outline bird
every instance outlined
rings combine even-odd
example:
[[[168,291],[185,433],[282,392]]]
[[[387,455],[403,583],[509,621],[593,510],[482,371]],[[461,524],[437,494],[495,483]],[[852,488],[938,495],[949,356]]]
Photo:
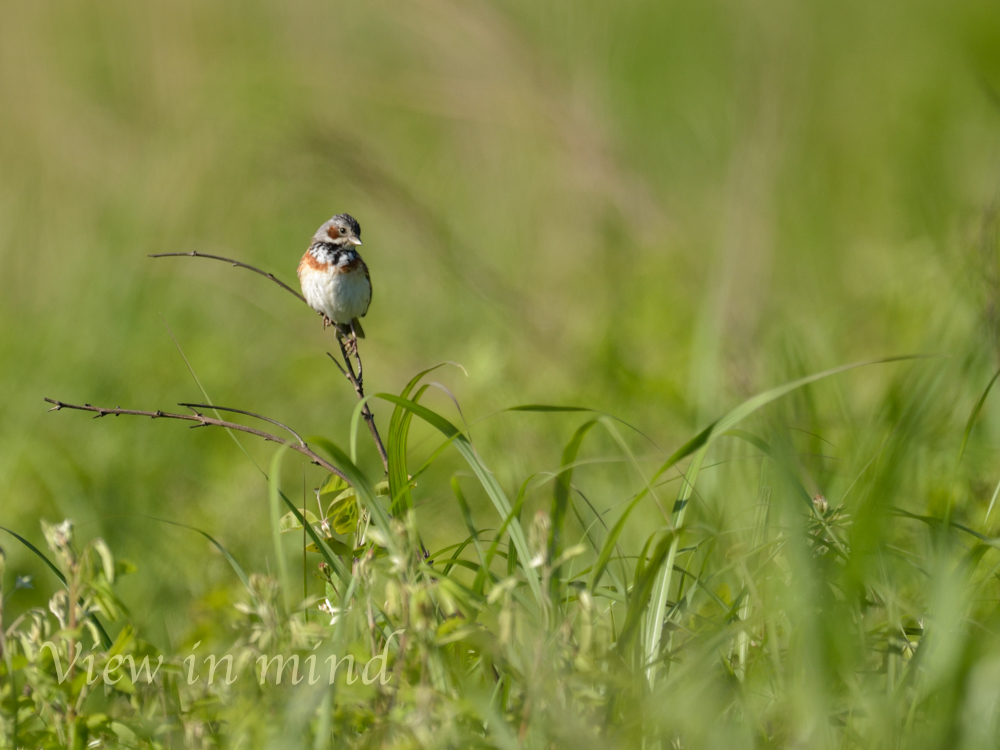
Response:
[[[351,215],[344,213],[335,215],[319,227],[299,264],[297,272],[304,298],[309,306],[323,316],[324,326],[334,325],[339,333],[344,336],[356,351],[357,339],[366,337],[358,319],[366,315],[372,298],[372,287],[369,270],[355,247],[362,246],[360,225]]]

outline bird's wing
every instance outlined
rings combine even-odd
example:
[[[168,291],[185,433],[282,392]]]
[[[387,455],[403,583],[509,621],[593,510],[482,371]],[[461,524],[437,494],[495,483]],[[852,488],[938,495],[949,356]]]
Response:
[[[360,317],[364,317],[366,315],[371,303],[371,301],[373,294],[373,288],[371,282],[369,270],[366,263],[362,260],[361,262],[364,273],[369,285],[369,300],[364,312],[362,313]]]

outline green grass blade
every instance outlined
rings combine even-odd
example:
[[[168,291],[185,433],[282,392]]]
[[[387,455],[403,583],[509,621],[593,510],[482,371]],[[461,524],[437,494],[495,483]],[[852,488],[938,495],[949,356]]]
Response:
[[[570,466],[575,462],[581,446],[588,432],[597,422],[596,418],[586,422],[578,428],[564,449],[561,460],[561,468],[556,478],[553,493],[553,501],[551,515],[551,525],[548,543],[548,558],[550,562],[558,559],[562,552],[563,544],[563,535],[567,508],[569,504],[570,489],[573,470]],[[559,570],[552,570],[550,581],[552,601],[559,601]]]
[[[443,570],[443,574],[447,575],[451,568],[459,562],[461,554],[468,545],[478,538],[483,531],[475,530],[470,536],[457,545],[453,545],[429,556],[428,561],[428,565],[450,549],[455,550]]]
[[[971,432],[978,416],[981,411],[988,396],[992,388],[1000,376],[1000,369],[994,375],[983,392],[972,411],[967,421],[965,428],[957,462],[960,463],[964,455]]]
[[[198,528],[182,523],[166,519],[145,515],[136,515],[139,517],[187,529],[198,533],[211,543],[225,558],[240,580],[249,592],[250,590],[249,579],[242,567],[234,557],[223,545],[210,535]]]
[[[458,477],[451,477],[451,484],[453,493],[461,511],[468,530],[472,536],[472,542],[479,558],[484,574],[487,570],[486,563],[486,559],[479,538],[479,532],[476,528],[469,505],[461,488]]]
[[[984,525],[985,525],[994,507],[997,500],[998,496],[1000,496],[1000,482],[998,482],[990,501],[986,514],[984,518]]]
[[[390,425],[389,439],[391,448],[388,452],[390,469],[389,470],[390,494],[392,498],[391,509],[393,513],[405,512],[413,507],[413,503],[406,451],[408,442],[409,431],[413,416],[411,412],[396,406],[393,412],[394,423]],[[414,402],[418,402],[430,385],[423,385],[413,398]]]
[[[332,568],[343,582],[350,583],[354,580],[350,569],[315,530],[312,524],[307,522],[301,511],[284,493],[279,491],[279,496],[295,517],[303,526],[306,532],[312,541],[316,545],[327,564]]]
[[[272,534],[276,560],[286,613],[292,612],[290,581],[282,543],[282,537],[280,525],[281,515],[279,505],[279,483],[281,463],[288,446],[281,446],[276,451],[271,462],[269,474],[269,500]]]
[[[616,648],[623,654],[627,651],[631,641],[635,636],[642,622],[642,618],[659,575],[676,538],[676,534],[669,531],[657,545],[652,556],[648,562],[637,567],[637,576],[632,595],[626,614],[626,619],[618,639]]]
[[[484,568],[484,573],[482,577],[478,577],[472,588],[482,594],[485,584],[485,571],[489,570],[493,559],[497,552],[499,544],[511,522],[515,519],[519,519],[521,509],[525,500],[527,487],[532,478],[537,475],[532,475],[522,483],[515,500],[514,506],[502,524],[487,553]],[[508,565],[508,576],[512,575],[516,567],[516,552],[509,544]]]
[[[579,413],[583,412],[596,414],[618,422],[638,434],[662,453],[662,449],[646,434],[630,423],[613,414],[586,407],[564,406],[537,404],[530,404],[511,407],[501,411],[506,412],[553,413]]]
[[[386,445],[389,467],[390,496],[392,500],[391,511],[395,513],[412,508],[412,496],[410,490],[406,456],[407,440],[412,413],[396,405],[391,416]],[[412,391],[425,376],[446,365],[461,366],[451,362],[444,362],[421,371],[409,381],[400,393],[400,398],[409,399]],[[418,402],[428,386],[424,385],[412,400]]]

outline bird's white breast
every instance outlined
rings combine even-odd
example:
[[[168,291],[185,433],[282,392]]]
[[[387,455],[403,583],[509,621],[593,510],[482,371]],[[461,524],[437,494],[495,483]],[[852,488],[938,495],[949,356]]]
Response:
[[[363,316],[367,311],[371,298],[371,285],[361,265],[349,272],[341,272],[332,268],[325,271],[306,269],[300,277],[304,297],[312,308],[323,313],[334,323],[349,323],[355,318]]]

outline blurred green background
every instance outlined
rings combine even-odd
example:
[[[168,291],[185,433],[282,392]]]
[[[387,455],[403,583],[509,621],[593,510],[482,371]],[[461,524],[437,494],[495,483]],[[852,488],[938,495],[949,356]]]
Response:
[[[667,451],[745,396],[791,377],[858,359],[915,352],[945,353],[970,377],[960,423],[996,367],[1000,294],[997,236],[1000,177],[1000,6],[993,2],[584,2],[223,2],[4,2],[0,45],[0,522],[39,542],[38,519],[74,518],[84,537],[99,535],[141,567],[122,590],[146,636],[163,644],[184,636],[208,603],[227,601],[234,580],[224,560],[197,535],[136,516],[153,515],[192,524],[214,535],[251,569],[270,565],[266,482],[225,433],[145,420],[89,420],[79,413],[46,414],[42,397],[151,410],[202,397],[167,330],[168,325],[215,402],[260,412],[346,445],[354,394],[324,355],[333,342],[310,311],[258,276],[206,260],[146,258],[148,253],[199,250],[239,258],[294,282],[296,264],[316,227],[336,211],[359,218],[375,291],[362,348],[368,391],[398,391],[418,369],[449,359],[465,366],[440,372],[470,421],[522,403],[584,404],[622,416]],[[478,448],[511,493],[531,471],[553,468],[574,424],[563,418],[502,416],[473,429]],[[453,500],[428,481],[415,492],[426,533],[441,544],[463,532]],[[893,370],[875,369],[849,375],[848,387],[828,392],[860,414]],[[37,591],[19,596],[19,607],[40,603],[52,582],[29,555],[7,539],[8,571],[35,572]],[[319,473],[288,459],[284,487],[294,498],[319,481]],[[250,454],[265,468],[274,447],[245,439]],[[362,435],[362,463],[374,477],[381,468]],[[1000,437],[1000,415],[988,404],[987,440]],[[452,414],[447,393],[434,390],[429,401]],[[376,416],[385,426],[390,410],[376,401]]]

